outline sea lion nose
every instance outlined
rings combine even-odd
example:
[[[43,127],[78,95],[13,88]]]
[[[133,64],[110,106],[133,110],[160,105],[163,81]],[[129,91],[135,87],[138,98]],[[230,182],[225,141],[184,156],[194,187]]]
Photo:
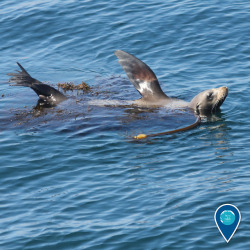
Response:
[[[228,88],[225,86],[221,87],[220,86],[219,90],[224,93],[226,94],[224,95],[228,95]]]

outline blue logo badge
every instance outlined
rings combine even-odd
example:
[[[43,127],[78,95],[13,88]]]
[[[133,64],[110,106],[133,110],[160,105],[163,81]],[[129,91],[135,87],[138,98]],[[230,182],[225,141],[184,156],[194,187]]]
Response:
[[[217,208],[217,209],[214,216],[215,222],[220,232],[226,241],[228,243],[236,231],[239,225],[241,219],[241,215],[239,210],[236,206],[229,204],[224,204]]]

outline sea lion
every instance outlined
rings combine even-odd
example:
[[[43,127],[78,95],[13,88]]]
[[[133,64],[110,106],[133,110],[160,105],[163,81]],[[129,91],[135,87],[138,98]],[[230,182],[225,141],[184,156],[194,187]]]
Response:
[[[203,113],[204,114],[213,112],[219,109],[222,104],[226,98],[228,94],[228,87],[223,87],[215,88],[203,91],[197,95],[189,102],[184,101],[176,98],[171,98],[166,95],[162,90],[156,76],[149,66],[134,56],[126,52],[118,49],[115,53],[119,60],[119,62],[126,73],[129,79],[140,94],[141,94],[142,98],[134,101],[134,104],[141,106],[161,106],[173,108],[181,108],[185,107],[190,108],[199,113]]]
[[[122,50],[116,50],[115,55],[119,58],[119,62],[126,73],[129,79],[140,94],[143,97],[134,101],[104,101],[96,101],[89,102],[89,105],[112,105],[116,106],[131,105],[151,107],[161,107],[163,106],[169,108],[190,108],[201,114],[211,113],[218,110],[228,95],[228,87],[222,87],[206,90],[197,95],[189,102],[188,102],[175,98],[168,97],[162,90],[156,76],[149,66],[134,56]],[[39,97],[39,100],[42,105],[53,106],[67,99],[67,97],[54,88],[31,77],[23,67],[18,63],[17,63],[21,70],[16,73],[10,73],[6,75],[12,76],[8,81],[16,83],[15,86],[24,86],[32,88],[36,92]]]

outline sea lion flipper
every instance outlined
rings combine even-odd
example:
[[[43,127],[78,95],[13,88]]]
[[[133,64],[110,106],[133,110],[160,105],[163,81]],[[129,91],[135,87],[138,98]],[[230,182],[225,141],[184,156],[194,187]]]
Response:
[[[16,83],[11,85],[18,86],[22,86],[31,87],[33,83],[41,83],[41,82],[34,78],[30,76],[30,74],[22,67],[20,63],[17,62],[18,66],[20,67],[21,71],[19,71],[17,70],[18,73],[10,73],[6,74],[9,76],[13,76],[9,79],[9,83]]]
[[[115,53],[119,60],[119,62],[126,73],[129,79],[133,84],[134,86],[143,97],[144,98],[165,98],[167,97],[162,90],[156,76],[149,66],[134,56],[126,52],[121,50],[116,50]]]
[[[61,92],[50,86],[41,82],[38,80],[32,77],[31,76],[21,65],[21,64],[17,62],[18,66],[20,67],[21,71],[17,71],[17,73],[8,73],[7,75],[12,76],[9,80],[10,83],[16,83],[11,85],[16,86],[22,86],[29,87],[34,90],[39,97],[40,100],[45,101],[48,103],[52,103],[53,105],[67,99]]]

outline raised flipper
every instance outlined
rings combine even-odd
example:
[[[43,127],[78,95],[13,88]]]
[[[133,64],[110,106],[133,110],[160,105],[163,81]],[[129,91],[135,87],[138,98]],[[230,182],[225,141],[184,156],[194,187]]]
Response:
[[[140,60],[134,56],[126,52],[120,50],[116,50],[115,53],[119,60],[119,62],[126,73],[129,79],[133,84],[134,86],[142,96],[144,100],[151,100],[164,99],[168,98],[167,96],[162,90],[160,86],[157,78],[153,71],[150,68],[150,67]]]
[[[17,73],[8,73],[7,75],[12,76],[9,80],[10,83],[17,83],[12,85],[14,86],[22,86],[29,87],[34,90],[39,97],[39,99],[47,104],[55,105],[67,99],[63,94],[54,88],[37,80],[36,79],[31,77],[25,69],[17,62],[18,66],[20,67],[21,71],[17,71]]]

